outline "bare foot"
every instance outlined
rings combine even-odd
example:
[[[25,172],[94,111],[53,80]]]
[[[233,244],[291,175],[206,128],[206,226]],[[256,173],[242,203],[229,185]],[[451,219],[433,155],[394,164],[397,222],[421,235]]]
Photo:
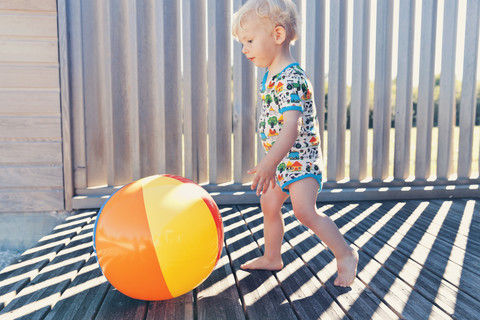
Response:
[[[243,270],[264,270],[277,271],[282,269],[283,267],[283,262],[281,259],[277,260],[271,260],[267,258],[264,256],[262,256],[249,261],[246,263],[241,265],[240,268]]]
[[[337,259],[337,269],[338,275],[334,282],[334,285],[344,287],[349,287],[354,281],[356,274],[358,262],[359,257],[357,251],[351,248],[351,254],[343,257],[341,259]]]

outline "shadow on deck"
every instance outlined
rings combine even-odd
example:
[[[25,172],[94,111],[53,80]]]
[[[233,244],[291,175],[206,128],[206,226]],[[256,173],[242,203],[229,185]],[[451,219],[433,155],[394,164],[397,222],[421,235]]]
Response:
[[[285,234],[282,248],[285,267],[279,272],[260,271],[248,272],[240,270],[239,266],[246,261],[261,254],[263,247],[263,221],[261,211],[258,206],[222,206],[221,210],[225,229],[225,247],[217,267],[208,279],[196,289],[178,298],[166,301],[150,302],[131,299],[114,289],[101,274],[93,254],[92,235],[96,212],[77,212],[23,254],[18,261],[0,272],[0,319],[276,319],[395,319],[399,318],[412,319],[476,319],[480,310],[480,200],[396,201],[319,204],[319,209],[332,218],[350,243],[359,250],[360,258],[357,277],[351,288],[337,288],[333,284],[336,274],[336,267],[333,255],[320,240],[294,218],[290,206],[284,206]]]

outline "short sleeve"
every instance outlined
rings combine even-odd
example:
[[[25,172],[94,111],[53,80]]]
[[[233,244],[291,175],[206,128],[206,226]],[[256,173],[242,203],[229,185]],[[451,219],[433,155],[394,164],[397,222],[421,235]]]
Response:
[[[304,112],[304,106],[305,100],[301,98],[304,97],[306,91],[308,91],[307,83],[304,77],[298,75],[294,75],[296,76],[287,77],[277,82],[275,89],[278,101],[279,112],[283,113],[286,111],[294,110]]]

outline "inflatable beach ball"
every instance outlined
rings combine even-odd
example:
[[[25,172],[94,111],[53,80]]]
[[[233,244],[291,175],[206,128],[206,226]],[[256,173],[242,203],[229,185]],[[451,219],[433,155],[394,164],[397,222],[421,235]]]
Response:
[[[99,265],[106,278],[117,290],[130,297],[143,300],[164,300],[179,296],[190,291],[200,284],[210,275],[219,259],[223,248],[223,225],[217,205],[209,194],[200,186],[186,178],[169,175],[155,175],[138,180],[122,187],[109,198],[99,211],[93,234],[93,243]]]

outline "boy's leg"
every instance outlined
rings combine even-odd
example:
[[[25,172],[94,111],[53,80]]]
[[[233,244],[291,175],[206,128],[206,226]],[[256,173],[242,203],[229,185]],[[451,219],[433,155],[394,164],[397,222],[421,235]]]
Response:
[[[346,243],[343,236],[334,222],[326,215],[316,210],[316,198],[318,193],[319,185],[317,181],[313,178],[306,178],[291,184],[289,189],[294,213],[298,220],[313,231],[332,251],[336,257],[337,263],[338,276],[333,284],[340,286],[350,286],[353,282],[355,278],[358,261],[358,253]]]
[[[288,197],[288,195],[282,191],[278,185],[273,188],[269,188],[267,192],[263,193],[260,200],[264,218],[264,229],[265,251],[263,256],[252,260],[242,265],[241,268],[245,270],[249,269],[272,270],[280,270],[283,266],[283,262],[281,256],[281,248],[284,231],[284,223],[281,211],[283,204]]]

